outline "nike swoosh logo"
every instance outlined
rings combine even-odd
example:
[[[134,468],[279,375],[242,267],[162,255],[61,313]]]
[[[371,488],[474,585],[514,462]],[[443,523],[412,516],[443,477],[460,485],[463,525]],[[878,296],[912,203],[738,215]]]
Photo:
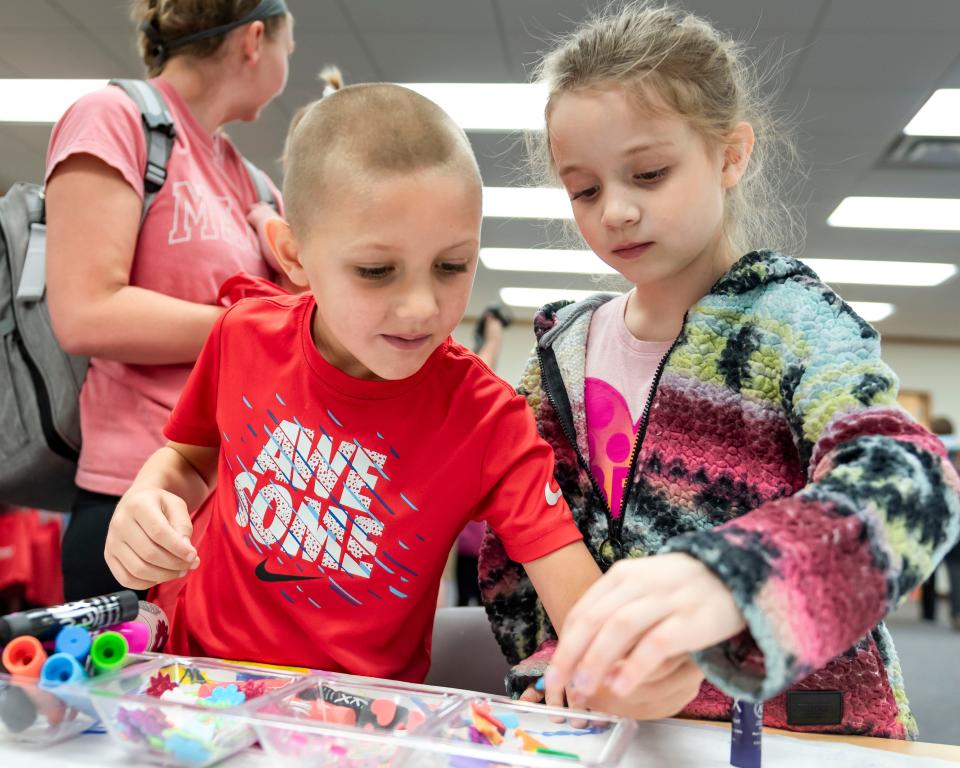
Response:
[[[549,479],[545,485],[545,498],[548,505],[553,506],[557,504],[562,494],[559,488],[555,491],[551,491]]]
[[[255,570],[255,575],[261,580],[267,582],[274,582],[295,581],[321,578],[318,576],[310,576],[279,574],[269,572],[266,568],[268,558],[264,558],[257,566]]]

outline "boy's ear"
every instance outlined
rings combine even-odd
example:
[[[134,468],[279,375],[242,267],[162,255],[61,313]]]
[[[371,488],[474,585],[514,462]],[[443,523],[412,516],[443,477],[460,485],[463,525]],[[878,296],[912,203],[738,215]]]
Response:
[[[729,189],[735,186],[739,182],[746,170],[754,146],[755,136],[752,125],[747,122],[739,122],[728,135],[724,148],[724,154],[721,181],[724,189]]]
[[[283,271],[294,284],[301,287],[309,287],[308,278],[300,260],[300,250],[288,223],[279,217],[274,217],[267,220],[264,225],[266,238],[277,262]]]

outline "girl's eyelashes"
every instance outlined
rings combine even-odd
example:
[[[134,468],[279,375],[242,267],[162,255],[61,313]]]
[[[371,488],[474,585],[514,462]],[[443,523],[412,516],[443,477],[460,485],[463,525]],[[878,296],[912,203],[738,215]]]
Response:
[[[634,178],[645,183],[650,183],[660,181],[666,176],[667,168],[665,167],[652,171],[635,174]]]
[[[668,168],[664,167],[659,169],[647,172],[638,173],[633,175],[633,179],[645,185],[651,185],[663,180],[666,176]],[[571,201],[582,200],[592,200],[599,192],[599,185],[595,185],[572,192],[570,196]]]
[[[379,280],[387,277],[393,272],[393,267],[387,266],[368,267],[360,266],[355,266],[354,270],[357,276],[363,279],[372,280]]]
[[[589,199],[596,195],[596,194],[599,189],[596,185],[588,188],[573,192],[570,198],[572,202],[579,199]]]

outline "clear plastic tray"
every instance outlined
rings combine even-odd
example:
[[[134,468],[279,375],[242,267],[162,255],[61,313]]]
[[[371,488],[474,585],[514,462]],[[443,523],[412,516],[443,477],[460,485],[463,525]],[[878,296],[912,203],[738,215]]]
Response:
[[[464,698],[419,734],[424,740],[428,754],[418,753],[415,764],[419,768],[484,768],[501,765],[550,768],[562,766],[592,768],[606,768],[618,765],[630,743],[637,725],[629,719],[597,713],[564,709],[494,697],[471,695]]]
[[[402,766],[421,768],[489,768],[502,765],[539,767],[582,766],[586,768],[611,768],[618,765],[636,729],[634,722],[617,717],[516,702],[504,697],[486,697],[468,692],[322,672],[246,710],[262,744],[277,765],[293,762],[299,767],[320,766],[327,768],[392,768]]]
[[[415,735],[458,705],[462,699],[462,692],[431,687],[330,673],[318,673],[248,710],[262,746],[278,765],[294,761],[298,767],[381,768],[405,762],[410,752],[407,746]]]
[[[97,723],[99,718],[91,702],[91,687],[96,683],[104,683],[111,675],[87,679],[79,683],[64,684],[55,688],[43,688],[37,679],[27,679],[0,672],[0,738],[37,746],[43,746],[59,742],[77,735]],[[125,662],[125,668],[148,662],[148,657],[141,655],[130,655]]]
[[[91,687],[92,701],[109,733],[121,745],[136,754],[137,760],[172,766],[207,766],[254,744],[256,736],[248,721],[238,715],[260,696],[270,695],[302,678],[300,673],[201,659],[166,657],[124,672]]]

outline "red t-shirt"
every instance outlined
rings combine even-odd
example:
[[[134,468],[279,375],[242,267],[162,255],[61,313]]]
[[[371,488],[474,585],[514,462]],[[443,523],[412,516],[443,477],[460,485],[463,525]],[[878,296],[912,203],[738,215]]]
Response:
[[[528,563],[582,538],[553,480],[553,452],[539,437],[527,403],[466,349],[449,338],[412,377],[394,381],[355,380],[325,361],[311,340],[312,294],[241,301],[228,310],[214,328],[164,432],[174,442],[220,447],[217,488],[210,498],[210,525],[198,548],[202,565],[189,577],[175,609],[170,650],[175,653],[262,661],[420,682],[429,670],[431,634],[438,588],[447,555],[463,525],[473,519],[489,522],[514,560]]]

